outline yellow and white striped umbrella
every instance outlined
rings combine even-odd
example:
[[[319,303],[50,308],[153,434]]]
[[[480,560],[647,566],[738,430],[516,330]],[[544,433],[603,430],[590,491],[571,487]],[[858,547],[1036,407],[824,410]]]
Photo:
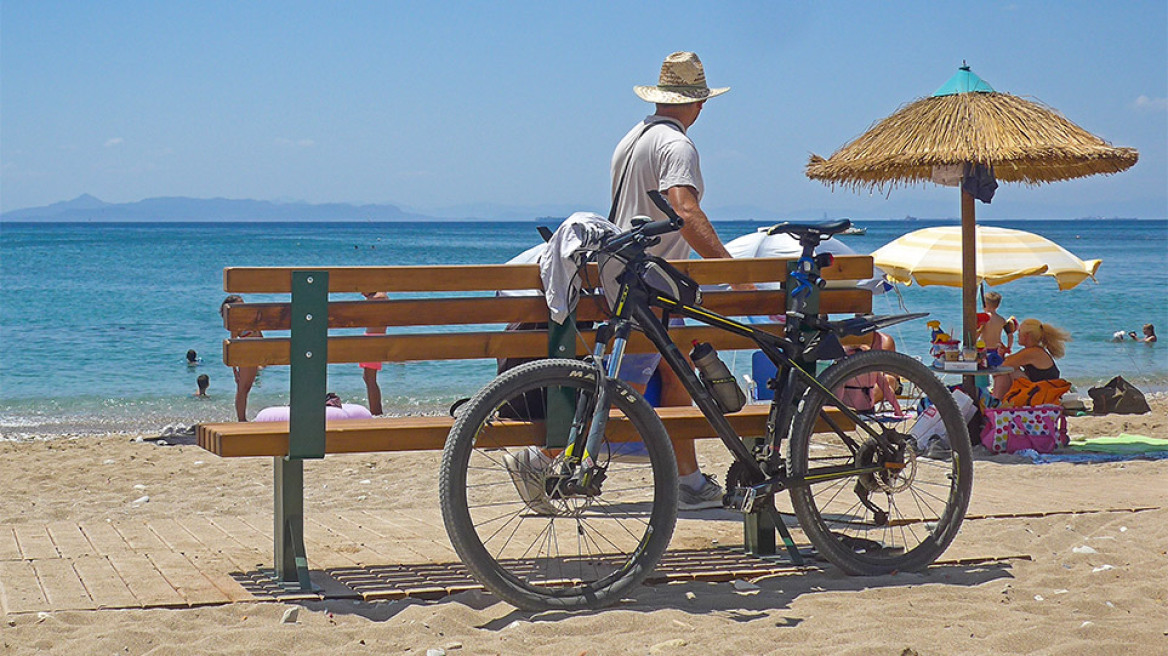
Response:
[[[992,285],[998,285],[1027,276],[1044,275],[1055,277],[1060,290],[1071,289],[1087,278],[1093,278],[1102,260],[1082,260],[1050,240],[1029,232],[997,227],[977,226],[977,279]],[[945,226],[918,230],[900,237],[872,253],[875,265],[883,270],[889,278],[903,284],[935,285],[962,287],[962,242],[960,226]]]

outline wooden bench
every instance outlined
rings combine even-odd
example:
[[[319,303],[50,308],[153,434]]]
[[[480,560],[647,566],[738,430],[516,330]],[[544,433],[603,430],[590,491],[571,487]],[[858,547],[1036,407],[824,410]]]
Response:
[[[543,296],[494,296],[496,290],[528,290],[541,288],[536,264],[319,268],[225,268],[224,290],[234,294],[291,294],[290,302],[232,304],[223,320],[228,331],[263,331],[264,337],[224,340],[224,362],[230,366],[291,365],[289,422],[201,424],[197,428],[198,445],[222,457],[272,456],[275,470],[274,551],[276,578],[286,586],[310,589],[303,537],[303,461],[335,453],[441,450],[454,419],[447,416],[413,416],[325,422],[324,400],[327,383],[327,363],[394,362],[522,357],[568,357],[584,355],[594,340],[593,331],[584,331],[582,344],[572,322],[543,331],[504,332],[504,325],[513,322],[547,323],[548,311]],[[822,314],[871,312],[871,293],[848,282],[872,277],[872,259],[868,256],[839,257],[822,275],[833,283],[817,295]],[[781,259],[715,259],[672,262],[701,284],[784,282],[789,261]],[[785,308],[785,292],[777,290],[705,292],[702,306],[728,316],[757,315],[760,308]],[[660,409],[661,418],[673,439],[702,439],[716,436],[696,407]],[[754,348],[751,341],[705,326],[674,327],[670,333],[684,351],[693,340],[710,341],[718,350]],[[741,436],[763,436],[769,405],[750,405],[728,417]],[[329,335],[328,330],[382,325],[409,330],[382,335]],[[329,300],[329,294],[378,290],[394,295],[387,301]],[[586,297],[579,302],[577,321],[603,320],[599,305]],[[541,443],[542,431],[530,430],[515,433],[515,446]],[[653,346],[638,333],[629,341],[628,352],[648,352]],[[443,294],[439,297],[402,298],[395,293]],[[476,296],[450,297],[449,292],[483,292]],[[462,393],[468,397],[478,390],[472,382]],[[499,324],[495,329],[482,330],[479,324]],[[761,327],[780,332],[778,324]]]

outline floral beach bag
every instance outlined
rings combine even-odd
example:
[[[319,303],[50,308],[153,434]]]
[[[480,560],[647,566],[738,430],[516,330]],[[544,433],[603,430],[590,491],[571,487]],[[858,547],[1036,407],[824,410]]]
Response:
[[[1061,405],[1041,405],[1009,408],[1003,407],[987,409],[985,413],[985,421],[981,434],[981,439],[983,446],[994,453],[1012,453],[1025,449],[1032,449],[1040,453],[1050,453],[1060,446],[1064,446],[1069,442],[1066,418]]]

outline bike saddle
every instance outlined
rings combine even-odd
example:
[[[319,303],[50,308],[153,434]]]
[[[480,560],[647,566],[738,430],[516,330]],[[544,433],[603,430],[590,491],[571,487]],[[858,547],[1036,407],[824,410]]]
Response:
[[[805,238],[811,238],[821,241],[843,232],[852,226],[850,219],[840,219],[833,221],[809,224],[805,224],[785,222],[773,226],[766,231],[768,235],[782,233],[789,234],[801,240]]]

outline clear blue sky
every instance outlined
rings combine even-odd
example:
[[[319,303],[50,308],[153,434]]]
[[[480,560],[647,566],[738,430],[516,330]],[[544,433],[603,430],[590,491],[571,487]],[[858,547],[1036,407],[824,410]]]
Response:
[[[715,218],[750,218],[747,206],[781,212],[845,212],[860,216],[957,216],[956,191],[932,186],[895,189],[888,197],[828,188],[804,178],[803,167],[811,151],[826,156],[901,105],[935,91],[965,59],[994,89],[1040,100],[1111,143],[1140,149],[1140,163],[1126,173],[1031,188],[1007,184],[979,217],[1072,217],[1094,214],[1152,217],[1168,216],[1168,2],[723,2],[676,0],[666,3],[606,2],[66,2],[3,0],[0,11],[0,210],[55,203],[87,192],[113,203],[164,195],[395,204],[427,213],[483,213],[484,206],[607,210],[608,164],[615,141],[652,108],[632,94],[632,85],[655,83],[662,58],[674,49],[698,51],[712,85],[734,88],[710,103],[691,133],[701,153],[708,194],[703,203]]]

